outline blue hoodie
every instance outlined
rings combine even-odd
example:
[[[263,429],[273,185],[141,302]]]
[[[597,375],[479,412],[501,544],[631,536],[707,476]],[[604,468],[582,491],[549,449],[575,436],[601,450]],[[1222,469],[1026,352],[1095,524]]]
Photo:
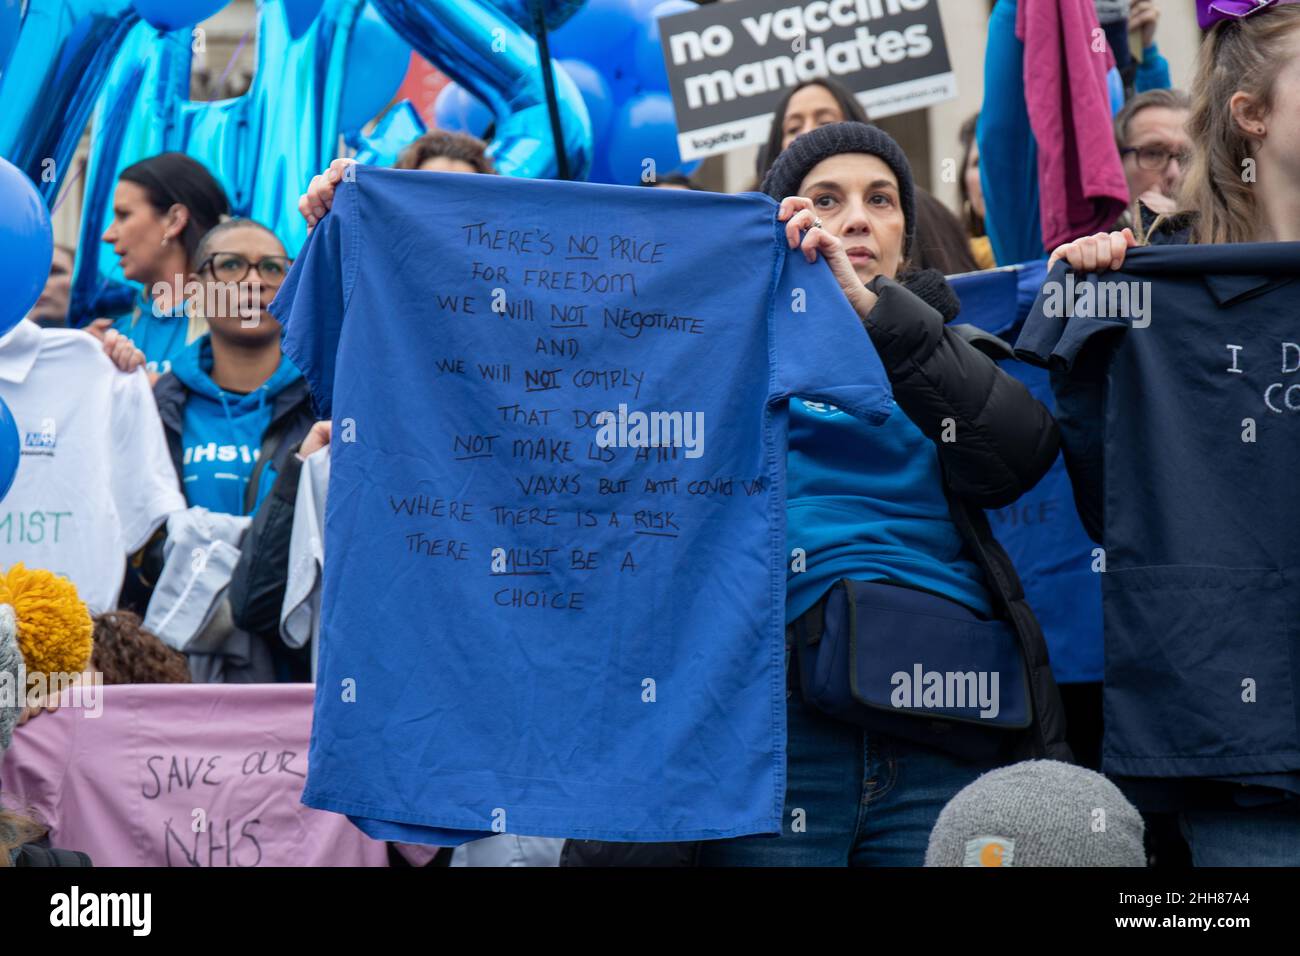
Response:
[[[270,462],[259,474],[256,501],[251,512],[244,509],[245,493],[259,457],[263,436],[270,424],[275,396],[301,377],[299,371],[286,356],[264,385],[246,395],[222,389],[209,377],[213,361],[209,334],[203,336],[174,357],[171,370],[189,392],[183,415],[182,442],[182,484],[188,505],[205,507],[212,511],[237,515],[252,514],[273,485],[275,473]]]

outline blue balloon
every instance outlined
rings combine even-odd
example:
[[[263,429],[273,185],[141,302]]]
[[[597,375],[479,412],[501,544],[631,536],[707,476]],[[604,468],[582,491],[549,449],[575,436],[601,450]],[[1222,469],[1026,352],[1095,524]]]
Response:
[[[607,150],[600,150],[595,157],[587,181],[592,183],[615,184],[616,181],[610,168]]]
[[[549,38],[549,49],[553,57],[567,59],[580,59],[588,62],[612,82],[617,74],[631,77],[636,67],[632,61],[634,32],[637,26],[632,0],[588,0],[584,7],[562,28]]]
[[[0,158],[0,280],[0,335],[6,333],[21,321],[40,296],[48,278],[53,255],[53,235],[47,209],[34,185],[24,173],[6,160]]]
[[[4,499],[11,487],[17,473],[21,458],[21,448],[17,424],[5,401],[0,397],[0,500]]]
[[[628,101],[620,110],[613,122],[608,152],[610,167],[615,182],[630,186],[646,180],[652,163],[655,178],[674,172],[682,163],[677,144],[677,130],[672,102],[668,94],[651,92],[642,94]]]
[[[609,86],[602,75],[586,61],[572,59],[557,61],[573,81],[581,94],[591,121],[593,141],[598,152],[602,151],[614,113],[615,107]]]
[[[686,0],[651,0],[652,5],[645,15],[645,19],[634,35],[635,52],[634,60],[642,89],[648,91],[668,91],[668,78],[658,19],[698,9],[697,4]]]
[[[372,5],[367,4],[353,27],[348,44],[347,78],[339,118],[339,127],[345,133],[358,130],[387,107],[406,76],[412,49],[388,24]]]
[[[468,133],[473,136],[482,138],[495,119],[489,108],[457,83],[452,82],[444,86],[435,101],[435,122],[439,128],[448,131]]]
[[[141,17],[159,30],[170,31],[192,26],[201,22],[224,8],[230,0],[132,0],[132,4]]]

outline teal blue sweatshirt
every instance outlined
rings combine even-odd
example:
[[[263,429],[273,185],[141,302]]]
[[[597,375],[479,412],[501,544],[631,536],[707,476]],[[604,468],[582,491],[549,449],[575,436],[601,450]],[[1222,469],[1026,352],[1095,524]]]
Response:
[[[252,514],[273,485],[275,473],[269,463],[260,473],[255,505],[251,511],[245,511],[245,492],[259,457],[263,436],[271,422],[274,396],[301,377],[294,364],[285,356],[267,383],[245,395],[220,388],[210,377],[213,360],[209,335],[205,335],[174,357],[171,370],[189,391],[183,415],[182,444],[182,483],[187,502],[217,512],[237,515]]]
[[[950,515],[936,448],[896,404],[885,424],[874,427],[830,405],[796,399],[789,402],[789,444],[787,474],[787,552],[803,549],[803,562],[792,556],[787,592],[787,623],[801,615],[840,579],[893,582],[943,595],[981,614],[992,616],[991,599],[980,568],[964,553],[964,542]]]

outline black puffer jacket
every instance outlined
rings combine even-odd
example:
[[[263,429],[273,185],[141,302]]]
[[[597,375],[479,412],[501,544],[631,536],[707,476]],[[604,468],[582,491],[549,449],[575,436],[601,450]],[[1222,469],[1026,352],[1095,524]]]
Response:
[[[994,538],[984,510],[1006,507],[1035,485],[1051,467],[1059,451],[1060,436],[1050,412],[1018,381],[997,367],[992,357],[1013,357],[1008,345],[969,326],[946,324],[957,312],[955,296],[936,272],[908,276],[906,285],[880,276],[869,285],[880,299],[864,323],[888,375],[897,404],[925,435],[936,443],[951,514],[971,557],[983,571],[999,615],[1014,626],[1025,654],[1036,721],[1021,739],[1013,759],[1046,758],[1073,761],[1065,738],[1065,720],[1059,692],[1049,666],[1046,643],[1010,558]],[[595,841],[567,841],[562,866],[689,865],[692,844],[642,844],[630,855],[628,845]],[[950,419],[955,430],[955,441],[940,440]]]
[[[1059,451],[1060,435],[1050,412],[1022,384],[999,368],[990,356],[1012,357],[1006,344],[966,326],[945,324],[945,316],[926,299],[943,308],[947,286],[931,291],[923,282],[917,284],[925,299],[892,280],[880,276],[870,285],[880,299],[864,323],[880,356],[900,408],[937,447],[952,517],[972,558],[983,571],[1000,615],[1014,626],[1024,649],[1036,720],[1020,756],[1070,760],[1060,695],[1050,669],[1044,636],[1025,599],[1021,582],[1010,559],[993,535],[984,510],[1008,506],[1035,485],[1051,467]],[[954,423],[955,441],[940,441],[948,420]]]

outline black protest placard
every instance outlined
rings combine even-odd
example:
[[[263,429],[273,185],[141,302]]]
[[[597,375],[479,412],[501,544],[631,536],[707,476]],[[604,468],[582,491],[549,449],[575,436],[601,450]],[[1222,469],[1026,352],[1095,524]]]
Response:
[[[764,141],[775,108],[785,91],[805,80],[829,76],[851,89],[873,119],[926,106],[956,95],[937,0],[812,0],[802,3],[785,0],[745,0],[720,4],[662,19],[660,29],[679,134],[679,150],[685,161]]]

